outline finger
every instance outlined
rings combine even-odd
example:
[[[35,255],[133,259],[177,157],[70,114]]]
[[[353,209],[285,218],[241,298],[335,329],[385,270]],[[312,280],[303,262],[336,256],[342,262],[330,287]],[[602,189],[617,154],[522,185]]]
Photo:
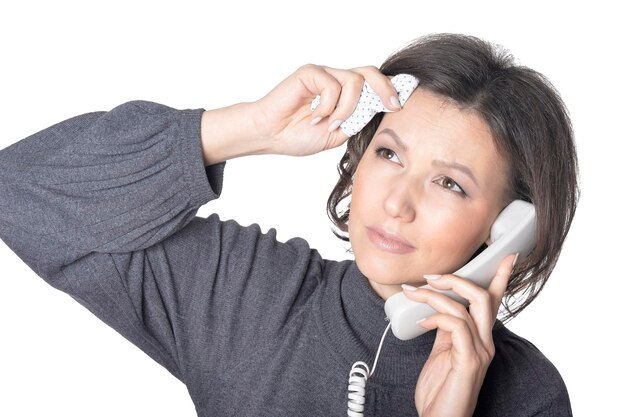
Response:
[[[419,322],[421,326],[428,330],[439,329],[450,333],[452,344],[452,350],[456,364],[461,364],[474,363],[478,356],[473,339],[470,327],[468,326],[468,322],[460,318],[445,314],[438,313],[431,316]]]
[[[451,290],[459,296],[465,299],[469,302],[469,308],[466,312],[476,329],[476,334],[483,346],[489,347],[493,344],[492,337],[492,330],[493,324],[492,315],[492,305],[491,296],[488,291],[469,279],[451,274],[446,274],[437,279],[428,279],[429,276],[425,276],[429,285],[438,290]],[[461,306],[465,309],[465,305]]]
[[[498,269],[495,276],[488,289],[492,302],[492,307],[493,315],[491,318],[491,324],[495,323],[498,311],[505,293],[511,274],[520,253],[516,254],[507,256],[499,265]]]
[[[441,313],[449,314],[462,319],[469,319],[469,314],[465,306],[445,294],[426,287],[419,287],[414,290],[411,290],[407,287],[403,286],[405,295],[412,300],[427,304],[437,311]],[[452,286],[447,283],[445,284],[440,284],[441,289],[448,289]],[[434,285],[431,286],[435,289]],[[446,279],[442,277],[441,279]]]
[[[322,119],[332,113],[334,110],[340,95],[342,87],[338,80],[327,72],[320,66],[311,64],[307,64],[298,69],[297,74],[298,79],[302,84],[311,94],[311,98],[315,98],[315,96],[320,95],[320,103],[311,114],[311,120],[318,118]]]
[[[466,321],[473,337],[477,339],[480,337],[474,320],[470,315],[464,305],[458,302],[447,295],[424,287],[420,287],[412,291],[405,287],[405,295],[410,299],[427,304],[439,313],[447,314]],[[452,289],[452,285],[449,283],[439,284],[444,289]],[[439,279],[447,279],[443,277]],[[450,277],[459,278],[454,276]]]
[[[335,129],[329,132],[328,131],[327,145],[324,149],[332,149],[341,145],[348,140],[350,136],[344,133],[342,129]]]
[[[336,69],[328,67],[323,67],[326,71],[338,80],[342,87],[339,98],[334,111],[328,117],[329,125],[335,127],[330,131],[334,130],[353,113],[357,108],[361,93],[365,80],[363,76],[352,71]]]
[[[392,77],[384,75],[376,66],[366,66],[350,69],[353,71],[362,75],[375,92],[381,99],[384,105],[387,109],[396,111],[401,110],[398,93],[395,88],[390,79]],[[392,100],[392,96],[397,102],[396,104]]]

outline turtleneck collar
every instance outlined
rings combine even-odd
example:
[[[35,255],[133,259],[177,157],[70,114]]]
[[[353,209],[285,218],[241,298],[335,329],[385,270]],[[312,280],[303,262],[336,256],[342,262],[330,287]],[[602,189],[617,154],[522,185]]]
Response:
[[[333,265],[338,267],[325,271],[326,279],[319,306],[319,315],[320,323],[334,350],[351,367],[355,361],[365,361],[372,370],[382,336],[389,323],[386,319],[384,308],[385,301],[374,292],[367,279],[358,268],[356,262],[349,260]],[[384,384],[415,384],[419,371],[428,357],[436,336],[436,330],[430,331],[416,338],[406,341],[395,338],[390,328],[385,337],[372,379]]]
[[[359,270],[355,261],[347,260],[340,262],[327,262],[323,287],[317,312],[318,320],[333,349],[350,368],[355,361],[365,361],[372,370],[382,336],[389,323],[386,319],[384,308],[385,301],[376,294],[369,284],[367,277]],[[429,356],[436,337],[436,329],[410,340],[404,341],[395,337],[390,329],[386,334],[374,372],[371,384],[400,385],[415,384],[422,368]],[[501,322],[497,321],[493,332],[497,332],[505,328]]]

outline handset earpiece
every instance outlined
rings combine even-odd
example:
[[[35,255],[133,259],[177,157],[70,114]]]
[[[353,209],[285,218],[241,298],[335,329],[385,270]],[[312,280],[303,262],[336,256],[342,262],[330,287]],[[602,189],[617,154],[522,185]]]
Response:
[[[536,241],[536,214],[534,206],[530,203],[522,200],[515,200],[502,210],[491,227],[491,234],[489,246],[463,267],[453,274],[469,279],[484,288],[488,287],[496,272],[500,262],[510,254],[519,253],[519,259],[526,257],[534,248]],[[427,304],[418,302],[409,299],[401,292],[388,298],[385,304],[385,312],[390,321],[393,334],[399,339],[408,340],[425,333],[427,330],[416,324],[420,319],[429,317],[437,312]],[[443,293],[468,307],[469,302],[452,291],[448,290],[439,290],[426,285],[421,288],[426,288]]]

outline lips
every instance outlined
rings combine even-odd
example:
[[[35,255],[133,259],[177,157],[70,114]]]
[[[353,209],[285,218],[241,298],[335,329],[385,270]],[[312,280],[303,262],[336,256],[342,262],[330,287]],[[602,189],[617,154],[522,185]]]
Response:
[[[405,239],[401,236],[387,233],[378,226],[367,227],[367,233],[370,240],[375,246],[384,251],[395,253],[407,253],[413,251],[415,248]]]

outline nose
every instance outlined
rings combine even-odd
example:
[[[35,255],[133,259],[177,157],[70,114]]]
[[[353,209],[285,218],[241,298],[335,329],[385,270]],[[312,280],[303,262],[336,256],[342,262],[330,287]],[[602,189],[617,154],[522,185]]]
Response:
[[[396,218],[405,222],[410,222],[414,220],[416,215],[416,201],[417,197],[415,189],[411,189],[416,186],[413,182],[412,186],[408,181],[399,180],[399,179],[393,182],[387,195],[384,201],[384,206],[385,210],[390,217]]]

